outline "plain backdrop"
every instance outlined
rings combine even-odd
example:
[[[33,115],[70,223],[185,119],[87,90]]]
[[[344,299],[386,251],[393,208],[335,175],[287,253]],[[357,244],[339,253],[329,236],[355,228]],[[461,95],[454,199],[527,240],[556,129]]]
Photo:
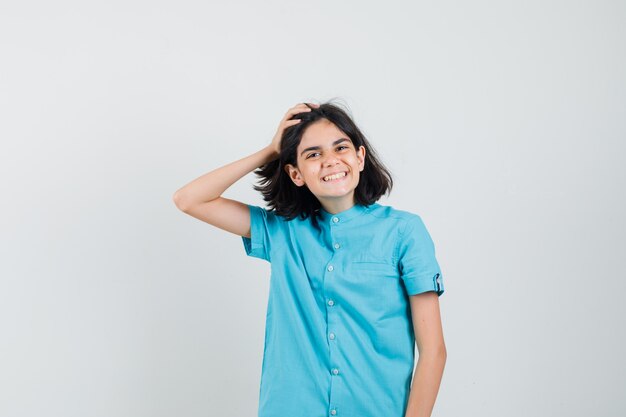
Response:
[[[268,145],[285,111],[298,102],[336,100],[346,105],[395,177],[395,188],[381,203],[419,214],[433,237],[447,290],[440,300],[448,358],[433,416],[527,417],[532,416],[626,416],[626,306],[626,165],[626,3],[619,1],[310,1],[109,1],[0,2],[0,277],[0,415],[8,417],[86,417],[255,416],[257,411],[270,264],[245,255],[241,239],[184,214],[172,203],[173,192],[195,178]],[[224,196],[263,206],[252,173],[226,191]]]

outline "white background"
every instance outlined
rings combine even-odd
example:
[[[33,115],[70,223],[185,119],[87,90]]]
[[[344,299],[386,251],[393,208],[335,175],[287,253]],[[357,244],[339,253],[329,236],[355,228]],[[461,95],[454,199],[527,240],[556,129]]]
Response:
[[[0,415],[8,417],[85,417],[256,416],[270,265],[245,255],[241,239],[177,211],[171,197],[178,188],[210,170],[253,153],[269,143],[285,111],[298,102],[337,99],[346,104],[395,177],[392,195],[378,202],[421,215],[435,242],[447,292],[440,298],[448,359],[433,416],[527,417],[532,416],[626,416],[626,306],[625,140],[626,136],[626,4],[619,1],[440,1],[436,2],[292,1],[122,1],[0,2],[0,399]],[[225,196],[262,206],[251,174],[226,191]]]

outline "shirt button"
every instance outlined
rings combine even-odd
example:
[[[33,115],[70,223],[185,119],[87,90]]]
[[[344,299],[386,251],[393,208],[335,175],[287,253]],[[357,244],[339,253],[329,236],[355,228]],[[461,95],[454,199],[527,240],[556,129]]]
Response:
[[[335,268],[331,265],[329,265],[327,269],[329,271],[333,271],[334,269]]]
[[[332,340],[336,339],[335,338],[335,334],[331,332],[329,335],[329,338]]]
[[[332,221],[335,223],[339,222],[339,218],[338,217],[334,217],[333,216]]]
[[[334,305],[334,301],[332,299],[327,301],[329,302],[327,303],[329,306],[333,306]]]
[[[337,411],[334,409],[333,408],[330,412],[330,414],[334,416],[335,415],[337,414]]]
[[[332,371],[333,374],[336,375],[340,372],[339,371],[337,368],[333,368]]]
[[[335,243],[334,246],[335,249],[339,249],[340,248],[340,244],[339,243]]]

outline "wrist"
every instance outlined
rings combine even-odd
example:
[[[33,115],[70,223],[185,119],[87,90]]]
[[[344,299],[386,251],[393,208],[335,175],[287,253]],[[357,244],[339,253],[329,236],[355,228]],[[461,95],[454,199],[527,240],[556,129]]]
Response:
[[[267,162],[270,162],[274,160],[279,158],[280,154],[278,150],[274,147],[272,145],[268,145],[264,150],[264,152],[267,158]]]

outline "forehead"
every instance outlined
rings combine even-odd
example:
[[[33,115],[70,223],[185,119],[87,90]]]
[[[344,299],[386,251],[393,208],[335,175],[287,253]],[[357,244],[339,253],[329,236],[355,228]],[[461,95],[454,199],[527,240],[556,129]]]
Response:
[[[326,119],[321,119],[308,126],[303,135],[300,143],[298,147],[298,151],[309,147],[316,146],[324,147],[329,146],[338,139],[343,138],[351,139],[335,125]]]

